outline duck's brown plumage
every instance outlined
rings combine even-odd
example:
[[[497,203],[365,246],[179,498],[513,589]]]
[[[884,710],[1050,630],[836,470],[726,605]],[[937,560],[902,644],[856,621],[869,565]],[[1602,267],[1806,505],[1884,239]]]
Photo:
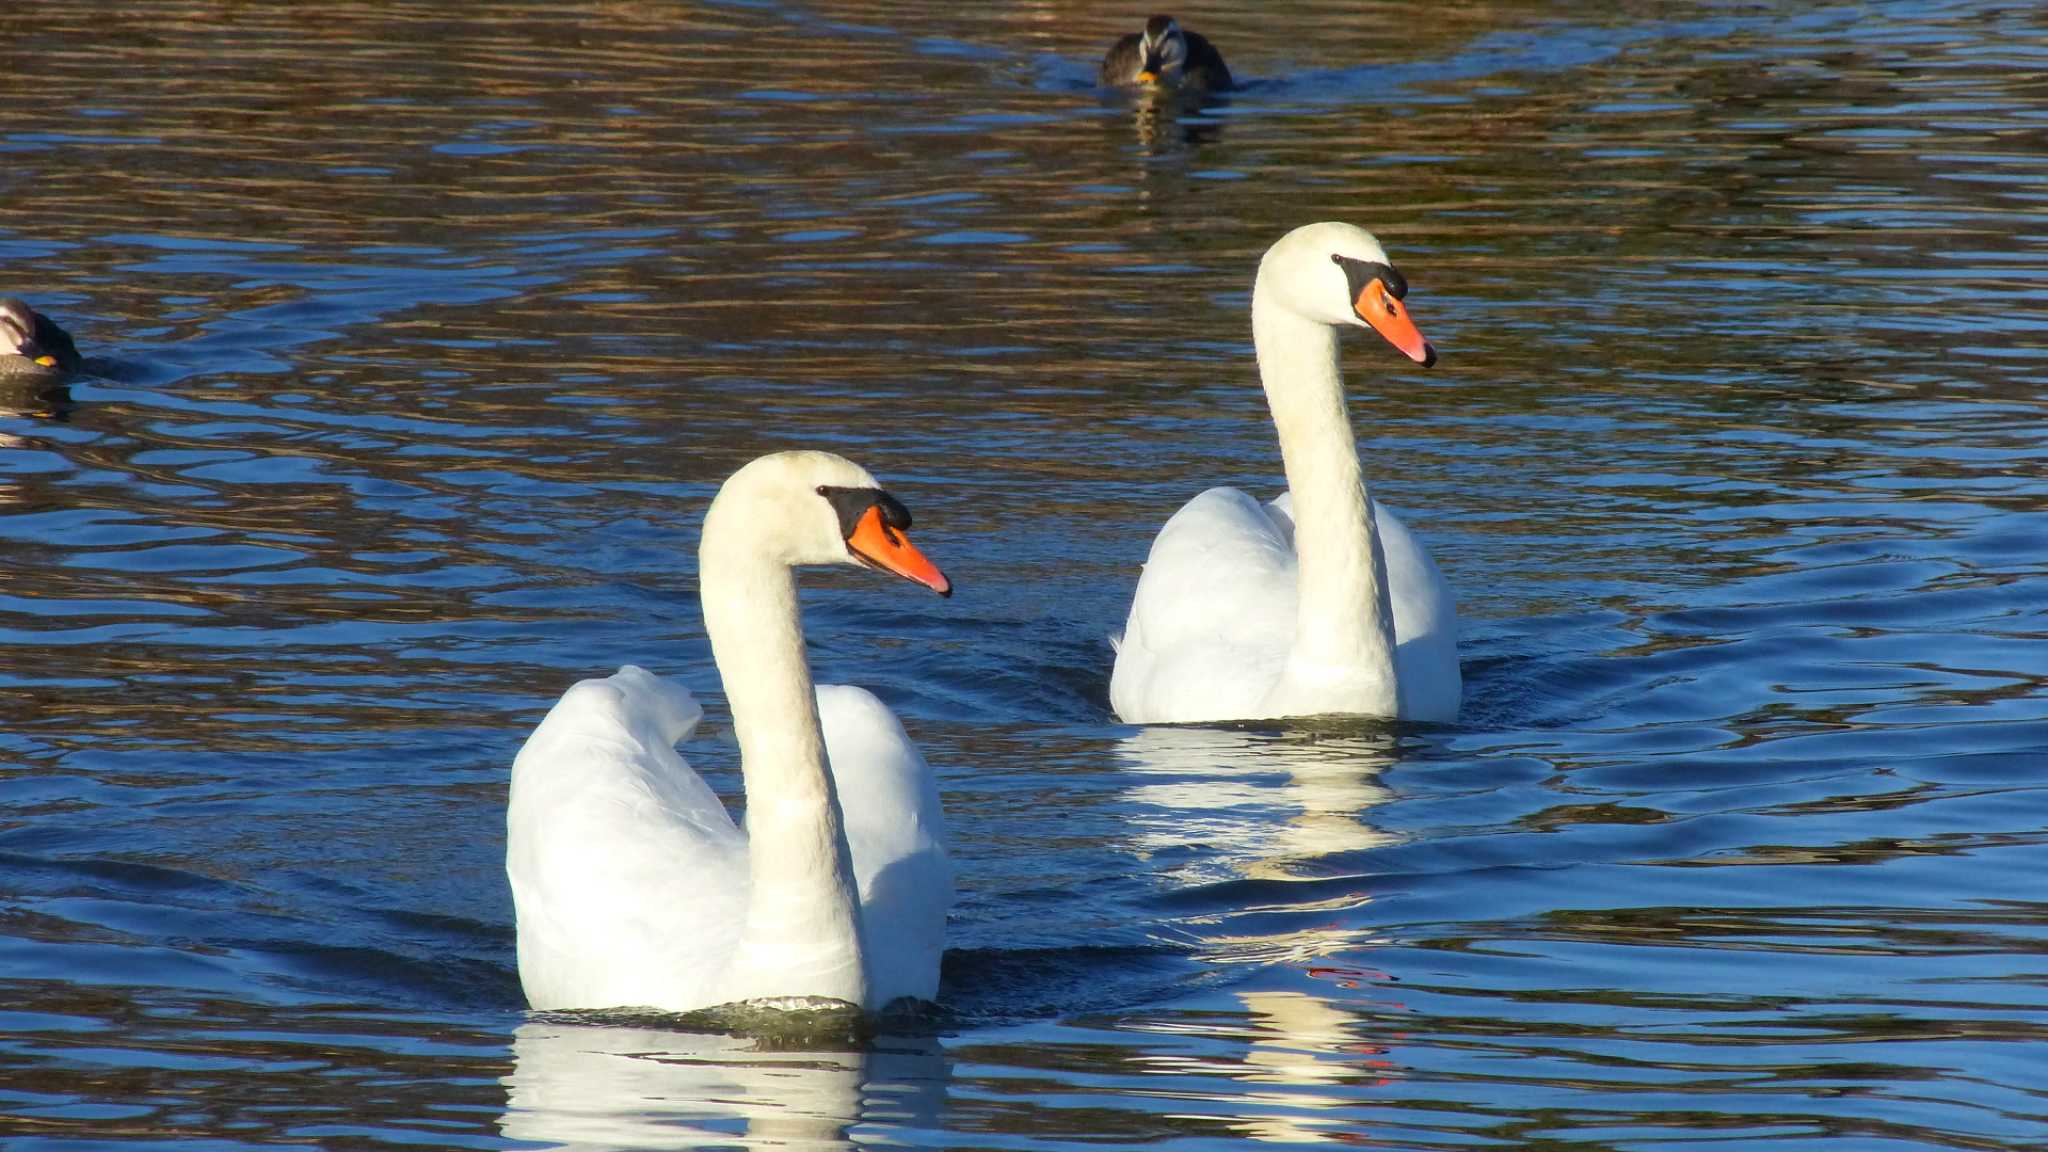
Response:
[[[1144,33],[1127,34],[1116,41],[1104,58],[1099,73],[1099,82],[1105,86],[1128,86],[1138,83],[1137,76],[1147,63],[1147,45],[1159,43],[1170,35],[1177,35],[1185,46],[1185,55],[1177,76],[1160,75],[1163,83],[1215,91],[1233,88],[1232,77],[1218,50],[1201,34],[1179,28],[1172,16],[1156,15],[1149,19]],[[1155,52],[1153,65],[1158,63]]]

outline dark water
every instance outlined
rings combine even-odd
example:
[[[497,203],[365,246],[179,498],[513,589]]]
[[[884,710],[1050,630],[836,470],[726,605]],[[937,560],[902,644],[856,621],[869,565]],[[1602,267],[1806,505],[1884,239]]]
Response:
[[[1255,83],[1210,109],[1137,108],[1087,91],[1095,54],[1130,22],[1077,6],[471,6],[35,6],[0,29],[0,291],[28,296],[75,332],[95,371],[63,397],[10,396],[0,430],[0,1132],[9,1151],[99,1146],[1068,1147],[1348,1143],[1404,1148],[2030,1148],[2048,1139],[2048,306],[2048,23],[2022,5],[1317,4],[1182,14]],[[820,672],[882,692],[940,771],[963,879],[939,1021],[905,1036],[755,1039],[523,1014],[501,861],[506,768],[521,738],[566,683],[631,659],[679,676],[710,701],[716,782],[736,783],[693,590],[695,530],[717,481],[756,453],[800,444],[841,450],[889,481],[962,591],[949,603],[852,573],[811,579],[808,622]],[[1107,716],[1108,651],[1152,531],[1208,483],[1278,490],[1278,458],[1249,355],[1248,286],[1258,253],[1292,225],[1334,217],[1381,234],[1444,361],[1428,374],[1355,340],[1346,361],[1370,476],[1432,546],[1462,598],[1468,699],[1459,725],[1129,729]]]

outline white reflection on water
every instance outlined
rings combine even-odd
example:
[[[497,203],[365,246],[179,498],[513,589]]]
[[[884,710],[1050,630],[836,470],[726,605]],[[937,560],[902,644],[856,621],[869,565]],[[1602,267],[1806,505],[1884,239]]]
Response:
[[[1379,775],[1397,756],[1392,736],[1353,728],[1336,732],[1303,727],[1281,732],[1195,727],[1151,727],[1134,732],[1119,745],[1124,769],[1153,778],[1132,786],[1133,842],[1149,855],[1168,856],[1197,845],[1205,854],[1180,868],[1191,883],[1268,882],[1247,898],[1218,900],[1226,910],[1191,925],[1217,961],[1311,967],[1326,957],[1371,945],[1375,933],[1355,911],[1371,900],[1363,884],[1340,882],[1357,867],[1352,854],[1393,845],[1400,839],[1365,822],[1364,813],[1393,797]],[[1384,1052],[1360,1036],[1354,1012],[1344,1002],[1296,989],[1243,989],[1231,994],[1243,1010],[1245,1050],[1229,1078],[1239,1086],[1210,1100],[1217,1116],[1252,1141],[1311,1144],[1357,1136],[1356,1117],[1344,1108],[1346,1093],[1332,1088],[1383,1075]],[[1336,878],[1334,886],[1289,884]]]
[[[506,1137],[575,1149],[683,1149],[715,1144],[804,1149],[852,1148],[851,1128],[863,1122],[930,1127],[943,1104],[947,1065],[936,1040],[890,1037],[869,1050],[780,1050],[748,1037],[530,1020],[516,1029],[512,1047],[514,1070],[503,1079],[509,1098],[499,1127]]]
[[[1344,1085],[1378,1078],[1387,1062],[1382,1049],[1361,1038],[1353,1012],[1334,1000],[1296,991],[1240,992],[1237,997],[1256,1031],[1243,1060],[1247,1070],[1236,1078],[1258,1086],[1244,1091],[1233,1124],[1249,1138],[1271,1142],[1304,1143],[1338,1139],[1337,1132],[1346,1130],[1355,1140],[1355,1117],[1330,1113],[1345,1101]]]
[[[1133,811],[1130,834],[1133,845],[1147,857],[1199,846],[1202,856],[1182,866],[1184,880],[1194,883],[1240,878],[1284,882],[1327,874],[1326,858],[1391,845],[1398,839],[1366,823],[1362,814],[1393,797],[1377,776],[1396,758],[1392,736],[1356,730],[1332,732],[1303,728],[1280,732],[1208,727],[1154,726],[1133,731],[1116,746],[1123,770],[1144,777],[1127,791]]]

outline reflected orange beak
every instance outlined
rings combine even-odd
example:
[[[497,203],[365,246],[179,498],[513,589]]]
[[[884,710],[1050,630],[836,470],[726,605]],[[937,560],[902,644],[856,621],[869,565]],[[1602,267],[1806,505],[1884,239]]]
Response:
[[[926,586],[944,597],[950,597],[952,587],[948,578],[911,543],[906,534],[884,524],[880,507],[870,507],[861,517],[853,533],[847,541],[850,550],[856,558],[871,566],[900,576]]]
[[[1148,84],[1156,83],[1158,78],[1154,72],[1147,70],[1138,73],[1135,80],[1139,83]]]
[[[44,355],[34,358],[33,362],[44,367],[56,367],[58,362],[54,356],[48,355]]]
[[[1354,303],[1354,309],[1358,316],[1372,326],[1383,338],[1410,358],[1425,367],[1432,366],[1436,360],[1434,349],[1416,327],[1405,306],[1395,300],[1380,279],[1375,278],[1364,286]]]

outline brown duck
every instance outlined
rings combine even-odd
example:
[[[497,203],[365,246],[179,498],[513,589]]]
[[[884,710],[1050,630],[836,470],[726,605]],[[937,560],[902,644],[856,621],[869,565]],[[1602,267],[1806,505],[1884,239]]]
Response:
[[[17,298],[0,297],[0,380],[11,382],[57,379],[80,370],[82,360],[71,337],[55,323]]]
[[[1139,86],[1184,87],[1218,92],[1233,87],[1233,79],[1218,50],[1202,35],[1181,29],[1171,15],[1155,15],[1149,18],[1143,32],[1125,35],[1114,44],[1103,60],[1099,77],[1101,85],[1116,87]]]

